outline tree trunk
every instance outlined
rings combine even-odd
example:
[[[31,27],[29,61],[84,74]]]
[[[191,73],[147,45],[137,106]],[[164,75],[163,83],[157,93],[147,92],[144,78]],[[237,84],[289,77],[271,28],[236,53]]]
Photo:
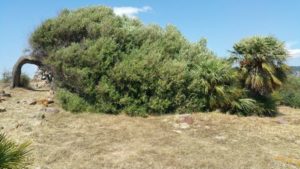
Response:
[[[13,69],[12,73],[12,77],[11,88],[18,87],[20,86],[20,84],[21,70],[23,65],[28,63],[29,64],[33,64],[39,67],[42,66],[42,62],[41,61],[30,56],[24,56],[20,57],[14,66]]]

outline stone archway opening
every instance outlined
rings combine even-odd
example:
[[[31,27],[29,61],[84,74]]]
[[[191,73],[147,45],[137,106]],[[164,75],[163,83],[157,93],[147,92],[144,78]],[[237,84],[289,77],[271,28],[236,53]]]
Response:
[[[33,57],[29,56],[21,56],[16,63],[13,68],[12,75],[12,79],[11,88],[17,87],[21,87],[21,79],[22,67],[26,64],[31,64],[35,65],[39,68],[42,68],[43,66],[42,62],[39,60]]]

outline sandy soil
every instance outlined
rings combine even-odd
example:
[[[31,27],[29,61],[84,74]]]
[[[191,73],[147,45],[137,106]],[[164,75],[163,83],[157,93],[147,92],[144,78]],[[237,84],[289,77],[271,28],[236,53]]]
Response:
[[[269,169],[286,169],[300,167],[300,110],[280,106],[281,115],[275,118],[241,117],[217,113],[196,113],[191,115],[193,123],[189,125],[178,122],[178,115],[157,116],[145,118],[116,115],[94,114],[90,113],[74,114],[60,110],[60,112],[43,112],[43,105],[30,105],[24,101],[32,99],[42,99],[48,97],[48,91],[30,91],[23,89],[10,90],[5,88],[6,92],[11,93],[12,97],[1,103],[0,107],[5,107],[8,111],[0,113],[0,132],[4,132],[11,138],[18,142],[31,141],[31,157],[34,161],[30,168],[35,169],[93,169],[104,168],[111,169],[115,168],[138,169],[148,168],[163,169],[190,169],[195,168],[238,169],[246,168]],[[60,108],[55,104],[49,107]]]

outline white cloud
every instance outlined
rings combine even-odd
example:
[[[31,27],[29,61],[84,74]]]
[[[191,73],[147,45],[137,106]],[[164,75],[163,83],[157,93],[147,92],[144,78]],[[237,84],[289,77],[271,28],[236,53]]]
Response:
[[[300,49],[298,48],[293,48],[293,46],[294,46],[299,43],[296,41],[290,41],[292,42],[287,42],[286,45],[286,49],[288,50],[289,56],[291,56],[293,58],[300,58]]]
[[[114,7],[113,9],[115,14],[119,16],[126,16],[130,18],[137,18],[137,16],[138,14],[143,12],[147,12],[151,10],[152,10],[152,8],[148,6],[145,6],[141,8],[131,7]]]
[[[289,55],[293,58],[300,58],[300,49],[288,49]]]

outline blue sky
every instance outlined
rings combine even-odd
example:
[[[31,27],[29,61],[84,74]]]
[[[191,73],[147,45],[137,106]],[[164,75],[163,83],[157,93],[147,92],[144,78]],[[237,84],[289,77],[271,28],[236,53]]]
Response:
[[[300,65],[300,1],[298,0],[230,0],[183,0],[163,0],[118,0],[104,1],[100,0],[1,0],[0,7],[0,72],[11,69],[18,57],[22,55],[22,51],[28,46],[28,39],[30,35],[41,22],[48,18],[55,17],[63,8],[73,9],[96,5],[105,5],[114,8],[117,14],[123,14],[141,19],[145,23],[158,24],[164,27],[168,24],[173,24],[180,30],[187,39],[194,42],[203,37],[208,39],[208,47],[221,57],[228,56],[228,50],[231,50],[234,43],[245,37],[256,35],[273,35],[286,43],[292,57],[288,61],[288,65]],[[23,69],[23,71],[32,75],[35,67],[26,65]]]

